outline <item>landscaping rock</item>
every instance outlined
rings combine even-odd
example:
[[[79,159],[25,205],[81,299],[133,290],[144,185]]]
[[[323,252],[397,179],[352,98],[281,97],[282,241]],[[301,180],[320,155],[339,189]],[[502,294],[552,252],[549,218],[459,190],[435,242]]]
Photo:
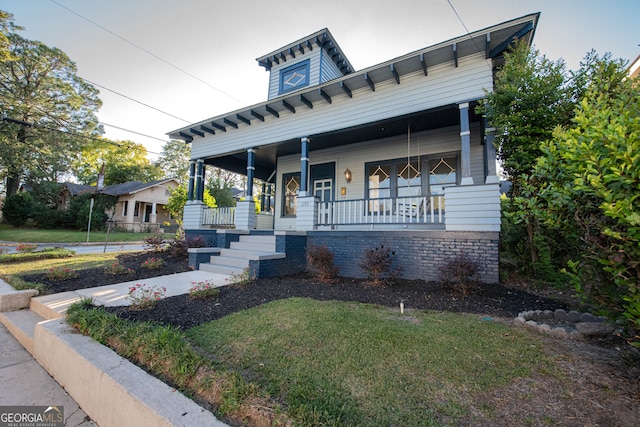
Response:
[[[580,319],[581,313],[577,311],[573,310],[568,313],[567,314],[567,319],[566,321],[570,323],[575,323],[579,321]]]
[[[610,325],[606,323],[600,322],[580,322],[575,324],[577,331],[587,336],[606,336],[611,334],[614,332],[614,328]]]
[[[567,313],[565,310],[561,309],[557,309],[554,313],[555,319],[561,322],[567,322]]]

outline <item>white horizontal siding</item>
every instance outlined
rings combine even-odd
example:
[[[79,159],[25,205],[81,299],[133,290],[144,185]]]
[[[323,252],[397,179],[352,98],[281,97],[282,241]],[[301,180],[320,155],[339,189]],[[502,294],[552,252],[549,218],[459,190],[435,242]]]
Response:
[[[323,49],[321,52],[320,71],[320,83],[324,83],[342,76],[341,72],[338,68],[335,63]]]
[[[241,151],[254,146],[267,145],[294,138],[331,131],[393,117],[440,106],[484,97],[484,88],[490,89],[492,85],[491,67],[482,54],[461,58],[457,69],[452,62],[430,68],[428,77],[419,71],[402,77],[400,86],[392,80],[376,85],[376,91],[365,88],[353,92],[353,98],[349,98],[346,94],[335,96],[332,105],[322,101],[314,104],[314,108],[299,107],[296,114],[282,112],[279,118],[267,115],[264,122],[254,121],[251,126],[240,124],[238,130],[230,129],[226,132],[195,139],[192,143],[191,159],[203,158]]]

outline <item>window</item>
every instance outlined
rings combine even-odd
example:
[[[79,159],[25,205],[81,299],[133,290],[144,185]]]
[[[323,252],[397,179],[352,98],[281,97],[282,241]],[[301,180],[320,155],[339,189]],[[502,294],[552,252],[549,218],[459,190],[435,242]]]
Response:
[[[283,69],[280,72],[279,94],[290,92],[309,85],[309,75],[310,61],[307,60]]]
[[[371,212],[390,212],[393,204],[389,198],[418,196],[422,194],[421,171],[421,161],[417,158],[409,159],[395,160],[371,163],[366,164],[366,168],[368,177],[368,188],[369,208]]]
[[[457,157],[454,155],[446,155],[448,156],[434,157],[429,159],[429,185],[430,193],[436,195],[440,195],[444,193],[444,188],[450,186],[456,185],[457,181]]]
[[[292,217],[296,216],[297,198],[300,188],[300,173],[284,174],[283,177],[283,217]]]
[[[127,216],[128,205],[128,201],[124,201],[123,203],[123,207],[122,216],[125,217]]]
[[[136,201],[134,207],[134,217],[139,217],[140,213],[140,211],[141,203]]]

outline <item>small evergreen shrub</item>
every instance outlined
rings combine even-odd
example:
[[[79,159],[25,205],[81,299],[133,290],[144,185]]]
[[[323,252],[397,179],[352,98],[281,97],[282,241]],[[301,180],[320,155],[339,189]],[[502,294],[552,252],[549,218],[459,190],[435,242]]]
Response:
[[[306,253],[307,265],[308,271],[316,278],[323,282],[330,282],[337,276],[339,269],[334,263],[334,254],[329,250],[327,246],[321,245],[323,246],[310,245],[307,249]]]

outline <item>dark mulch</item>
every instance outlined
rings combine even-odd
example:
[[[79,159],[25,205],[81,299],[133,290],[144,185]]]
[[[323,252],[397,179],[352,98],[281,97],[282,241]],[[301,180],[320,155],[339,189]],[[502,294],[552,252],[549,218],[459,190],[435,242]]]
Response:
[[[568,308],[566,303],[556,299],[535,294],[518,288],[499,285],[477,284],[472,293],[465,296],[441,283],[399,280],[392,285],[374,286],[363,280],[342,278],[332,283],[320,283],[308,274],[275,278],[256,280],[243,285],[234,285],[221,287],[219,297],[193,300],[186,295],[164,298],[152,309],[137,311],[122,307],[109,309],[122,317],[144,321],[153,321],[185,329],[246,309],[276,300],[294,297],[302,297],[320,300],[336,300],[376,304],[391,307],[398,307],[402,300],[406,309],[426,309],[440,311],[475,313],[495,317],[514,317],[523,310]],[[47,293],[55,293],[105,285],[188,271],[187,259],[178,260],[150,251],[122,254],[117,257],[120,263],[136,271],[132,274],[114,276],[105,273],[104,268],[96,268],[81,270],[78,278],[61,281],[50,281],[45,274],[22,276],[27,281],[45,284]],[[148,270],[139,267],[146,259],[160,256],[164,259],[164,265],[160,269]]]
[[[77,271],[79,274],[77,278],[62,280],[50,280],[46,274],[25,275],[21,277],[26,281],[43,284],[45,288],[43,293],[47,294],[63,292],[137,280],[183,272],[189,270],[187,259],[177,259],[167,256],[163,253],[158,253],[151,251],[143,251],[145,252],[125,253],[121,254],[116,257],[119,263],[135,271],[130,274],[111,275],[106,273],[104,268],[92,268]],[[163,265],[159,268],[149,270],[141,267],[142,263],[153,257],[158,257],[163,259]]]
[[[306,275],[299,275],[276,278],[256,280],[244,285],[234,285],[221,287],[219,297],[193,300],[186,295],[171,297],[161,300],[155,308],[143,311],[135,311],[125,308],[110,308],[120,316],[134,320],[154,321],[186,329],[233,313],[272,301],[294,297],[302,297],[325,301],[332,300],[362,302],[397,308],[402,300],[406,309],[425,309],[443,311],[475,313],[498,317],[515,317],[520,311],[532,309],[546,309],[567,308],[565,304],[556,300],[539,296],[520,290],[507,288],[500,285],[479,285],[473,294],[465,296],[456,293],[440,283],[429,283],[413,281],[401,281],[393,285],[381,286],[373,286],[362,280],[342,279],[333,283],[321,283]]]

